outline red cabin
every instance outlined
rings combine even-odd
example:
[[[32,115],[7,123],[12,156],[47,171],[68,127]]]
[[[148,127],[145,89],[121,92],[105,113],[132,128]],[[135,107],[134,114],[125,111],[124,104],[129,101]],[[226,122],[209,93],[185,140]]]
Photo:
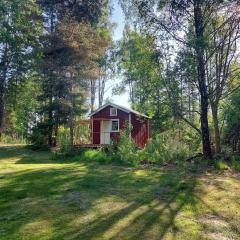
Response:
[[[139,147],[143,148],[146,144],[150,136],[150,130],[149,117],[136,111],[111,103],[107,103],[98,109],[90,115],[92,124],[92,144],[95,145],[104,144],[102,145],[110,144],[111,141],[117,141],[120,135],[120,132],[126,128],[126,124],[129,124],[131,131],[131,138]]]

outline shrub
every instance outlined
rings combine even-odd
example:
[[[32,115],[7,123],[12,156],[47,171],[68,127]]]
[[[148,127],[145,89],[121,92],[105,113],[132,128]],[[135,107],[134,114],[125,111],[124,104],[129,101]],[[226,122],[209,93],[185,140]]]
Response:
[[[138,148],[129,136],[129,131],[127,130],[120,132],[120,137],[117,144],[114,142],[112,142],[112,143],[108,149],[108,155],[111,156],[112,160],[118,163],[128,164],[135,165],[138,161],[138,151],[137,153]]]
[[[47,139],[48,133],[48,129],[46,125],[47,124],[39,124],[33,128],[30,135],[29,140],[32,145],[34,149],[46,149],[50,148],[48,146]]]
[[[240,171],[240,155],[235,155],[231,157],[232,164],[232,168],[237,171]]]
[[[148,144],[146,145],[145,149],[138,151],[139,159],[141,162],[156,163],[160,163],[160,164],[173,162],[176,163],[181,162],[187,157],[189,153],[188,149],[186,145],[180,143],[172,138],[166,133],[162,134],[158,134],[154,139],[150,140]]]
[[[217,160],[219,161],[215,161],[214,165],[217,170],[228,170],[229,168],[228,163],[226,161],[222,160]]]
[[[1,137],[1,143],[10,144],[27,144],[27,142],[25,138],[16,136],[11,136],[6,134],[2,134]]]
[[[64,149],[62,148],[60,149],[54,153],[53,158],[55,160],[64,160],[72,162],[89,161],[96,161],[100,163],[109,163],[112,161],[112,157],[110,156],[105,152],[101,149],[100,150],[88,149]]]
[[[232,163],[232,168],[235,170],[240,172],[240,162],[239,161],[235,161],[235,159]]]
[[[240,163],[240,155],[235,155],[230,158],[232,159],[230,160],[235,161]]]
[[[88,150],[84,151],[81,157],[83,160],[90,161],[96,161],[100,163],[108,163],[112,161],[112,158],[108,155],[102,150]]]
[[[68,128],[63,127],[65,126],[60,126],[58,130],[57,141],[57,143],[60,147],[64,147],[62,148],[69,146],[70,144],[70,129]]]

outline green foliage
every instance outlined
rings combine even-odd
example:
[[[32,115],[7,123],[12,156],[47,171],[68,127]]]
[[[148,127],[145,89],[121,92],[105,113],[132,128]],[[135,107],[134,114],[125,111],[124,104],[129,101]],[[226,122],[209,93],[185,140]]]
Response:
[[[41,15],[41,11],[36,1],[30,0],[14,0],[10,1],[6,0],[1,0],[0,7],[0,57],[1,55],[0,64],[0,132],[3,133],[4,121],[7,123],[5,116],[5,109],[7,109],[9,100],[9,94],[11,97],[14,95],[16,98],[16,91],[22,81],[26,79],[27,76],[33,73],[40,56],[41,55],[39,50],[41,49],[39,39],[43,30],[43,24],[40,17]]]
[[[232,168],[237,171],[240,172],[240,155],[235,155],[231,157]]]
[[[240,161],[233,161],[232,164],[232,168],[237,171],[240,172]]]
[[[88,100],[90,89],[89,82],[98,79],[100,74],[100,63],[98,62],[104,55],[107,47],[110,41],[110,34],[109,27],[105,20],[105,24],[98,26],[108,12],[102,12],[108,9],[108,1],[95,1],[93,5],[88,1],[71,3],[71,1],[54,1],[50,2],[41,0],[40,3],[45,13],[45,33],[42,39],[42,43],[44,47],[43,56],[40,66],[40,72],[42,76],[41,86],[43,91],[40,101],[44,103],[41,106],[41,119],[48,127],[48,145],[54,145],[53,137],[57,134],[59,126],[64,125],[70,128],[70,133],[71,145],[73,145],[72,139],[75,120],[86,114],[88,110]]]
[[[48,129],[46,125],[44,124],[39,123],[39,124],[33,127],[31,131],[31,133],[29,137],[29,140],[32,145],[34,149],[47,149],[50,147],[47,144]]]
[[[228,170],[229,168],[229,166],[227,162],[223,160],[218,160],[214,162],[214,165],[217,170]]]
[[[226,106],[224,110],[224,114],[226,119],[226,122],[224,128],[224,137],[225,141],[228,145],[232,147],[233,151],[235,151],[240,150],[240,101],[240,90],[238,89],[228,100],[226,104]]]
[[[57,161],[61,161],[80,162],[94,162],[103,163],[105,164],[113,162],[113,156],[112,156],[103,149],[73,149],[68,145],[66,146],[64,146],[58,150],[54,152],[53,159]]]
[[[82,155],[80,157],[82,160],[87,161],[96,161],[100,163],[110,163],[112,159],[109,155],[108,155],[102,150],[85,150],[87,151],[83,151]]]
[[[109,149],[109,155],[113,158],[115,162],[126,164],[130,164],[133,165],[138,163],[138,157],[137,152],[138,148],[129,136],[129,131],[128,129],[124,131],[123,130],[120,134],[120,137],[117,144],[114,141],[111,145]]]
[[[27,143],[26,139],[22,137],[22,138],[15,136],[15,137],[10,135],[2,134],[1,137],[1,141],[0,141],[1,143],[10,144],[27,144]]]
[[[127,28],[125,32],[124,38],[120,44],[119,57],[119,62],[120,71],[123,75],[123,81],[121,86],[117,90],[123,91],[123,87],[129,86],[130,92],[130,99],[134,108],[152,117],[152,125],[154,134],[164,129],[170,121],[171,113],[169,106],[168,95],[164,85],[165,85],[163,77],[163,62],[161,58],[161,53],[157,46],[157,39],[154,35],[145,33],[143,32],[131,31]]]
[[[61,126],[61,128],[60,126],[58,130],[57,141],[58,145],[62,148],[63,148],[70,145],[70,132],[69,128],[67,128],[63,126]]]
[[[161,164],[168,163],[180,163],[184,161],[189,155],[189,149],[187,145],[181,144],[178,140],[174,140],[168,133],[163,133],[165,134],[160,134],[150,141],[145,148],[145,149],[141,150],[138,152],[139,156],[139,160],[142,162],[153,163]]]
[[[240,155],[235,155],[230,158],[232,159],[230,160],[235,161],[240,163]]]
[[[37,121],[37,117],[36,112],[38,111],[39,103],[37,99],[41,92],[41,90],[37,80],[32,74],[25,76],[24,81],[19,84],[17,88],[14,86],[10,87],[7,95],[8,103],[6,107],[5,118],[5,126],[4,133],[9,136],[17,136],[20,138],[28,139],[29,135],[31,131],[31,127],[34,126]]]

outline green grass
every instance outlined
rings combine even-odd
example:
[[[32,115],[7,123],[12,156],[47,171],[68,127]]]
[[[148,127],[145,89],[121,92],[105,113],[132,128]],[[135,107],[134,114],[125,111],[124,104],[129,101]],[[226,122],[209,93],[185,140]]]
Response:
[[[168,167],[162,168],[133,168],[121,166],[100,164],[89,161],[53,160],[49,152],[34,152],[21,146],[6,146],[0,146],[0,240],[57,239],[75,239],[79,240],[90,239],[126,239],[133,240],[143,239],[149,240],[162,239],[171,240],[180,239],[184,240],[189,239],[240,239],[240,175],[229,171],[221,172],[212,170],[200,169]]]

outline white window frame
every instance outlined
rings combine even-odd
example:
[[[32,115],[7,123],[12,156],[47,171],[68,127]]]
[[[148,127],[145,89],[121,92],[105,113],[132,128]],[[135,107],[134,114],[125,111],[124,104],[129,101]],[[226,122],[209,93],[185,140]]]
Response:
[[[111,132],[119,132],[119,126],[120,128],[119,123],[119,119],[111,119]],[[112,123],[113,121],[117,121],[118,123],[118,129],[116,130],[112,130]]]
[[[118,110],[118,109],[114,107],[110,107],[110,116],[117,116]],[[116,109],[116,113],[114,114],[112,113],[112,109]]]

